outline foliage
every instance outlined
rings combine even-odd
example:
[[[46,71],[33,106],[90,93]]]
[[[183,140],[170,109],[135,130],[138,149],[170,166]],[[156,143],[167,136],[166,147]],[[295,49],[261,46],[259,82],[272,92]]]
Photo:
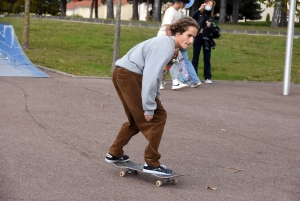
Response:
[[[266,7],[275,7],[276,3],[279,2],[283,3],[284,5],[289,4],[290,1],[288,0],[257,0],[260,2],[266,5]],[[300,1],[298,0],[296,0],[296,11],[295,15],[298,16],[300,16],[300,9],[298,8],[300,5]]]
[[[269,12],[266,16],[266,22],[270,22],[270,15]]]
[[[30,0],[30,11],[31,13],[35,13],[37,14],[39,10],[41,13],[42,14],[46,14],[57,15],[59,11],[60,7],[60,2],[57,0]],[[1,9],[0,12],[17,13],[23,13],[24,11],[25,0],[0,0],[0,5],[2,5],[0,9]]]
[[[261,8],[261,7],[258,0],[240,0],[239,9],[239,19],[251,19],[249,20],[261,19],[261,18],[260,14],[264,11]],[[226,13],[228,17],[228,21],[231,18],[233,9],[233,1],[227,1],[226,4]],[[221,0],[216,0],[216,2],[215,13],[219,13]],[[217,17],[216,19],[218,19]]]
[[[240,14],[242,15],[246,22],[247,19],[252,20],[257,20],[262,18],[261,15],[261,13],[265,10],[263,10],[258,2],[259,1],[245,0],[241,3],[241,5]]]

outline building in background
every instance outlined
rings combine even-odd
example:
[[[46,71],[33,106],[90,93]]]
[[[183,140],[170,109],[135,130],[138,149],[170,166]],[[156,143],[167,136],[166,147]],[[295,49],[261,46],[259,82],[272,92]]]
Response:
[[[90,18],[92,0],[83,0],[81,1],[75,1],[70,2],[67,4],[67,8],[66,15],[69,16],[77,16],[85,18]],[[121,20],[131,20],[132,16],[133,9],[132,6],[131,1],[123,0],[121,0]],[[146,21],[147,13],[147,3],[143,3],[138,5],[139,19],[141,21]],[[103,5],[100,0],[98,0],[98,18],[100,18],[105,19],[107,15],[107,5]],[[117,2],[118,1],[114,0],[114,15],[116,15],[116,12]],[[92,18],[95,18],[95,12],[93,9],[93,13]],[[153,8],[149,5],[149,11]]]

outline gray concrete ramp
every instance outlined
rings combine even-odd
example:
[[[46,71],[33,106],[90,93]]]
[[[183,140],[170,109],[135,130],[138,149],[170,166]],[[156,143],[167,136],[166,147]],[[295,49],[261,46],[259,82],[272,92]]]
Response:
[[[13,26],[10,24],[6,24],[0,23],[0,76],[12,76],[35,77],[50,77],[48,75],[34,66],[27,57],[22,49],[16,36],[14,30]]]

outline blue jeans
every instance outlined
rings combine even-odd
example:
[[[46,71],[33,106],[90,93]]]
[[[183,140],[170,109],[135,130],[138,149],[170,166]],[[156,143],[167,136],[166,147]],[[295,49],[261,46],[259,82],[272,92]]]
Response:
[[[180,49],[180,53],[181,52],[185,62],[186,66],[187,69],[190,77],[193,82],[196,83],[200,82],[200,80],[196,72],[194,67],[190,61],[189,62],[187,51],[188,50]]]

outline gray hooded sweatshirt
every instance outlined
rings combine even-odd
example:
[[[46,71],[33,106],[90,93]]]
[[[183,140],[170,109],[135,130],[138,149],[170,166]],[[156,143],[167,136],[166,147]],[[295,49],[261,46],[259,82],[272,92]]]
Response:
[[[115,65],[121,67],[125,68],[130,71],[143,75],[142,86],[142,101],[143,109],[146,115],[154,115],[154,111],[157,107],[155,100],[156,96],[160,99],[160,84],[163,73],[164,68],[172,59],[174,54],[175,46],[175,42],[173,37],[165,36],[158,36],[145,41],[135,46],[131,49],[120,59],[116,61]]]

